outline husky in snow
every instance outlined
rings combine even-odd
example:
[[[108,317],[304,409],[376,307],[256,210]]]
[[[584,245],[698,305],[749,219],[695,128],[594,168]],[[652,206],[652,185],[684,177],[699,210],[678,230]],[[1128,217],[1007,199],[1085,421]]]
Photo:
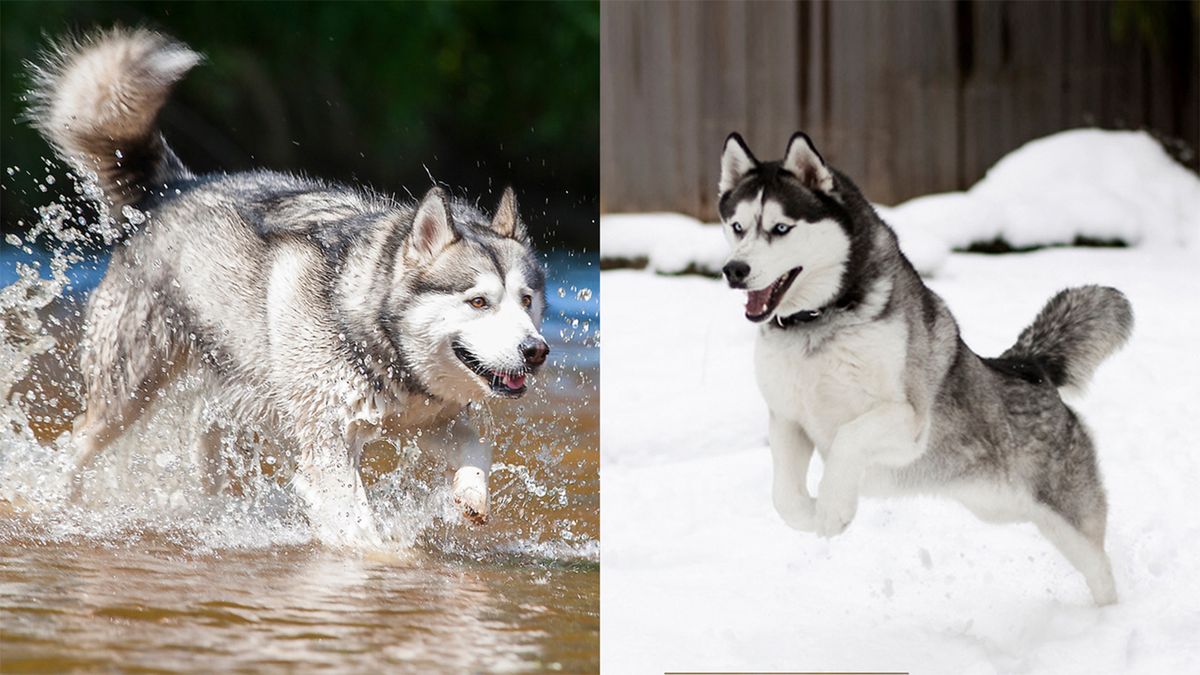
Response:
[[[1119,290],[1094,286],[1067,289],[1054,296],[1011,348],[997,358],[980,358],[965,345],[948,307],[922,280],[898,247],[897,238],[845,175],[827,165],[806,134],[794,134],[781,161],[759,162],[736,132],[726,139],[721,162],[719,213],[731,252],[722,272],[731,287],[747,291],[745,318],[761,324],[755,349],[756,380],[768,406],[774,506],[788,526],[827,537],[841,533],[854,517],[860,493],[938,493],[958,499],[982,519],[993,522],[1032,521],[1083,575],[1097,604],[1115,603],[1117,595],[1104,545],[1107,506],[1093,444],[1082,420],[1060,399],[1059,388],[1083,388],[1099,364],[1128,340],[1133,324],[1131,305]],[[825,468],[816,498],[807,493],[806,478],[814,447],[821,452]]]
[[[223,441],[241,428],[266,429],[295,449],[298,458],[294,484],[322,541],[376,543],[378,538],[357,466],[363,444],[381,436],[420,440],[421,448],[444,452],[454,469],[453,494],[467,518],[481,524],[489,515],[488,475],[492,450],[466,420],[467,405],[491,397],[517,398],[526,393],[529,376],[546,361],[549,349],[539,330],[545,306],[545,275],[532,249],[511,188],[504,192],[492,216],[436,187],[413,204],[365,189],[264,171],[196,176],[171,152],[155,122],[174,84],[202,58],[186,46],[151,31],[118,29],[56,46],[34,70],[33,104],[29,117],[63,159],[98,182],[112,217],[132,230],[113,252],[108,271],[88,303],[80,358],[86,386],[86,410],[75,424],[76,486],[92,460],[140,416],[169,382],[185,373],[202,378],[206,402],[222,402],[235,423],[209,424],[197,405],[197,452],[215,469]]]

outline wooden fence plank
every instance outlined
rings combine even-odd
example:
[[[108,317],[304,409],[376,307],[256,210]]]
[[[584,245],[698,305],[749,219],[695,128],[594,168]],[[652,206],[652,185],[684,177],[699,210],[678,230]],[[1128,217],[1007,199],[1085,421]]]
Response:
[[[712,220],[721,143],[730,130],[740,130],[761,157],[778,157],[791,131],[808,131],[824,154],[856,180],[870,198],[888,204],[925,193],[970,187],[1000,157],[1029,140],[1066,128],[1089,125],[1117,128],[1151,127],[1161,135],[1181,138],[1194,149],[1200,141],[1200,17],[1172,23],[1172,50],[1156,52],[1138,40],[1118,43],[1114,38],[1110,2],[1027,2],[982,0],[884,3],[815,1],[803,4],[776,2],[606,2],[602,4],[601,210],[608,212],[670,209]],[[1187,161],[1196,168],[1200,162],[1194,152]]]

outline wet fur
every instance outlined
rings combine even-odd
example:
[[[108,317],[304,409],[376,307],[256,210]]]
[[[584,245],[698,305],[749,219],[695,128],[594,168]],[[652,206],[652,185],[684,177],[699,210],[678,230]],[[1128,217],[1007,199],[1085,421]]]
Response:
[[[167,147],[156,126],[157,115],[174,83],[201,58],[181,44],[149,31],[118,29],[54,46],[34,69],[32,121],[64,158],[97,183],[102,206],[115,217],[135,206],[146,221],[125,223],[126,236],[114,249],[107,273],[88,303],[80,360],[87,389],[85,412],[75,424],[76,484],[97,455],[142,415],[170,382],[185,372],[200,376],[207,390],[196,410],[197,452],[213,469],[205,482],[219,489],[217,458],[222,440],[247,428],[267,429],[299,452],[295,483],[321,540],[350,543],[379,541],[357,469],[362,445],[383,435],[422,439],[422,448],[443,454],[456,469],[454,492],[468,518],[483,521],[488,512],[487,477],[492,453],[463,417],[466,404],[490,396],[488,387],[453,355],[447,331],[458,328],[456,316],[477,320],[459,296],[481,283],[497,286],[495,316],[504,311],[512,343],[471,345],[490,366],[508,372],[533,372],[518,353],[517,340],[537,337],[544,305],[545,276],[531,249],[511,191],[506,191],[494,217],[435,188],[416,204],[363,189],[267,171],[193,176]],[[204,407],[219,406],[229,425],[215,426]],[[514,310],[518,292],[533,298],[529,306]]]
[[[1093,443],[1082,421],[1060,398],[1059,387],[1082,387],[1099,363],[1127,340],[1132,328],[1132,310],[1119,290],[1091,286],[1065,290],[1054,297],[1008,351],[996,359],[980,358],[963,341],[946,303],[925,285],[899,248],[896,237],[846,176],[829,167],[813,149],[803,166],[757,161],[736,134],[727,143],[719,207],[726,228],[747,203],[776,201],[800,228],[812,223],[836,221],[850,244],[840,285],[810,309],[821,309],[815,319],[790,324],[770,317],[761,327],[756,347],[757,380],[771,412],[769,434],[774,466],[773,502],[783,519],[795,528],[830,536],[840,533],[853,518],[859,494],[935,493],[955,497],[983,519],[995,522],[1031,521],[1081,571],[1098,605],[1116,601],[1116,591],[1104,545],[1107,505]],[[779,245],[778,236],[767,236],[772,223],[754,223],[757,230],[729,237],[735,254],[771,260],[757,249]],[[813,449],[822,453],[826,469],[815,498],[807,493],[806,478]],[[786,295],[804,295],[803,272]],[[782,273],[782,268],[764,273],[768,278]]]

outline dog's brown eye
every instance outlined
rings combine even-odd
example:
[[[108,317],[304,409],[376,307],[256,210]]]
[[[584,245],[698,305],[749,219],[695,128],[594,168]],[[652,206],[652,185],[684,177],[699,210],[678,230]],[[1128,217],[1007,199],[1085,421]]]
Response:
[[[532,295],[523,295],[521,301],[521,303],[524,308],[529,308],[532,304]]]
[[[485,298],[481,296],[477,296],[469,300],[469,304],[476,309],[483,309],[487,307],[489,303]]]

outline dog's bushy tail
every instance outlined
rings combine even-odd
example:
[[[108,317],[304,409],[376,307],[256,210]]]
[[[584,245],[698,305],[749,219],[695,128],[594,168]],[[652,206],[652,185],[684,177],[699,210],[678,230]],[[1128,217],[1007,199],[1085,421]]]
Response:
[[[106,198],[117,213],[125,205],[135,206],[152,186],[159,186],[169,179],[191,176],[166,144],[158,130],[157,117],[175,83],[203,58],[183,44],[150,30],[115,28],[78,39],[68,38],[51,44],[36,63],[28,63],[32,83],[27,117],[66,162],[85,174],[94,172]]]
[[[1091,285],[1063,290],[1050,299],[1032,323],[1020,335],[1015,344],[1000,357],[1034,361],[1047,375],[1055,386],[1083,391],[1100,363],[1126,343],[1131,334],[1133,323],[1132,307],[1124,294],[1114,288]]]

